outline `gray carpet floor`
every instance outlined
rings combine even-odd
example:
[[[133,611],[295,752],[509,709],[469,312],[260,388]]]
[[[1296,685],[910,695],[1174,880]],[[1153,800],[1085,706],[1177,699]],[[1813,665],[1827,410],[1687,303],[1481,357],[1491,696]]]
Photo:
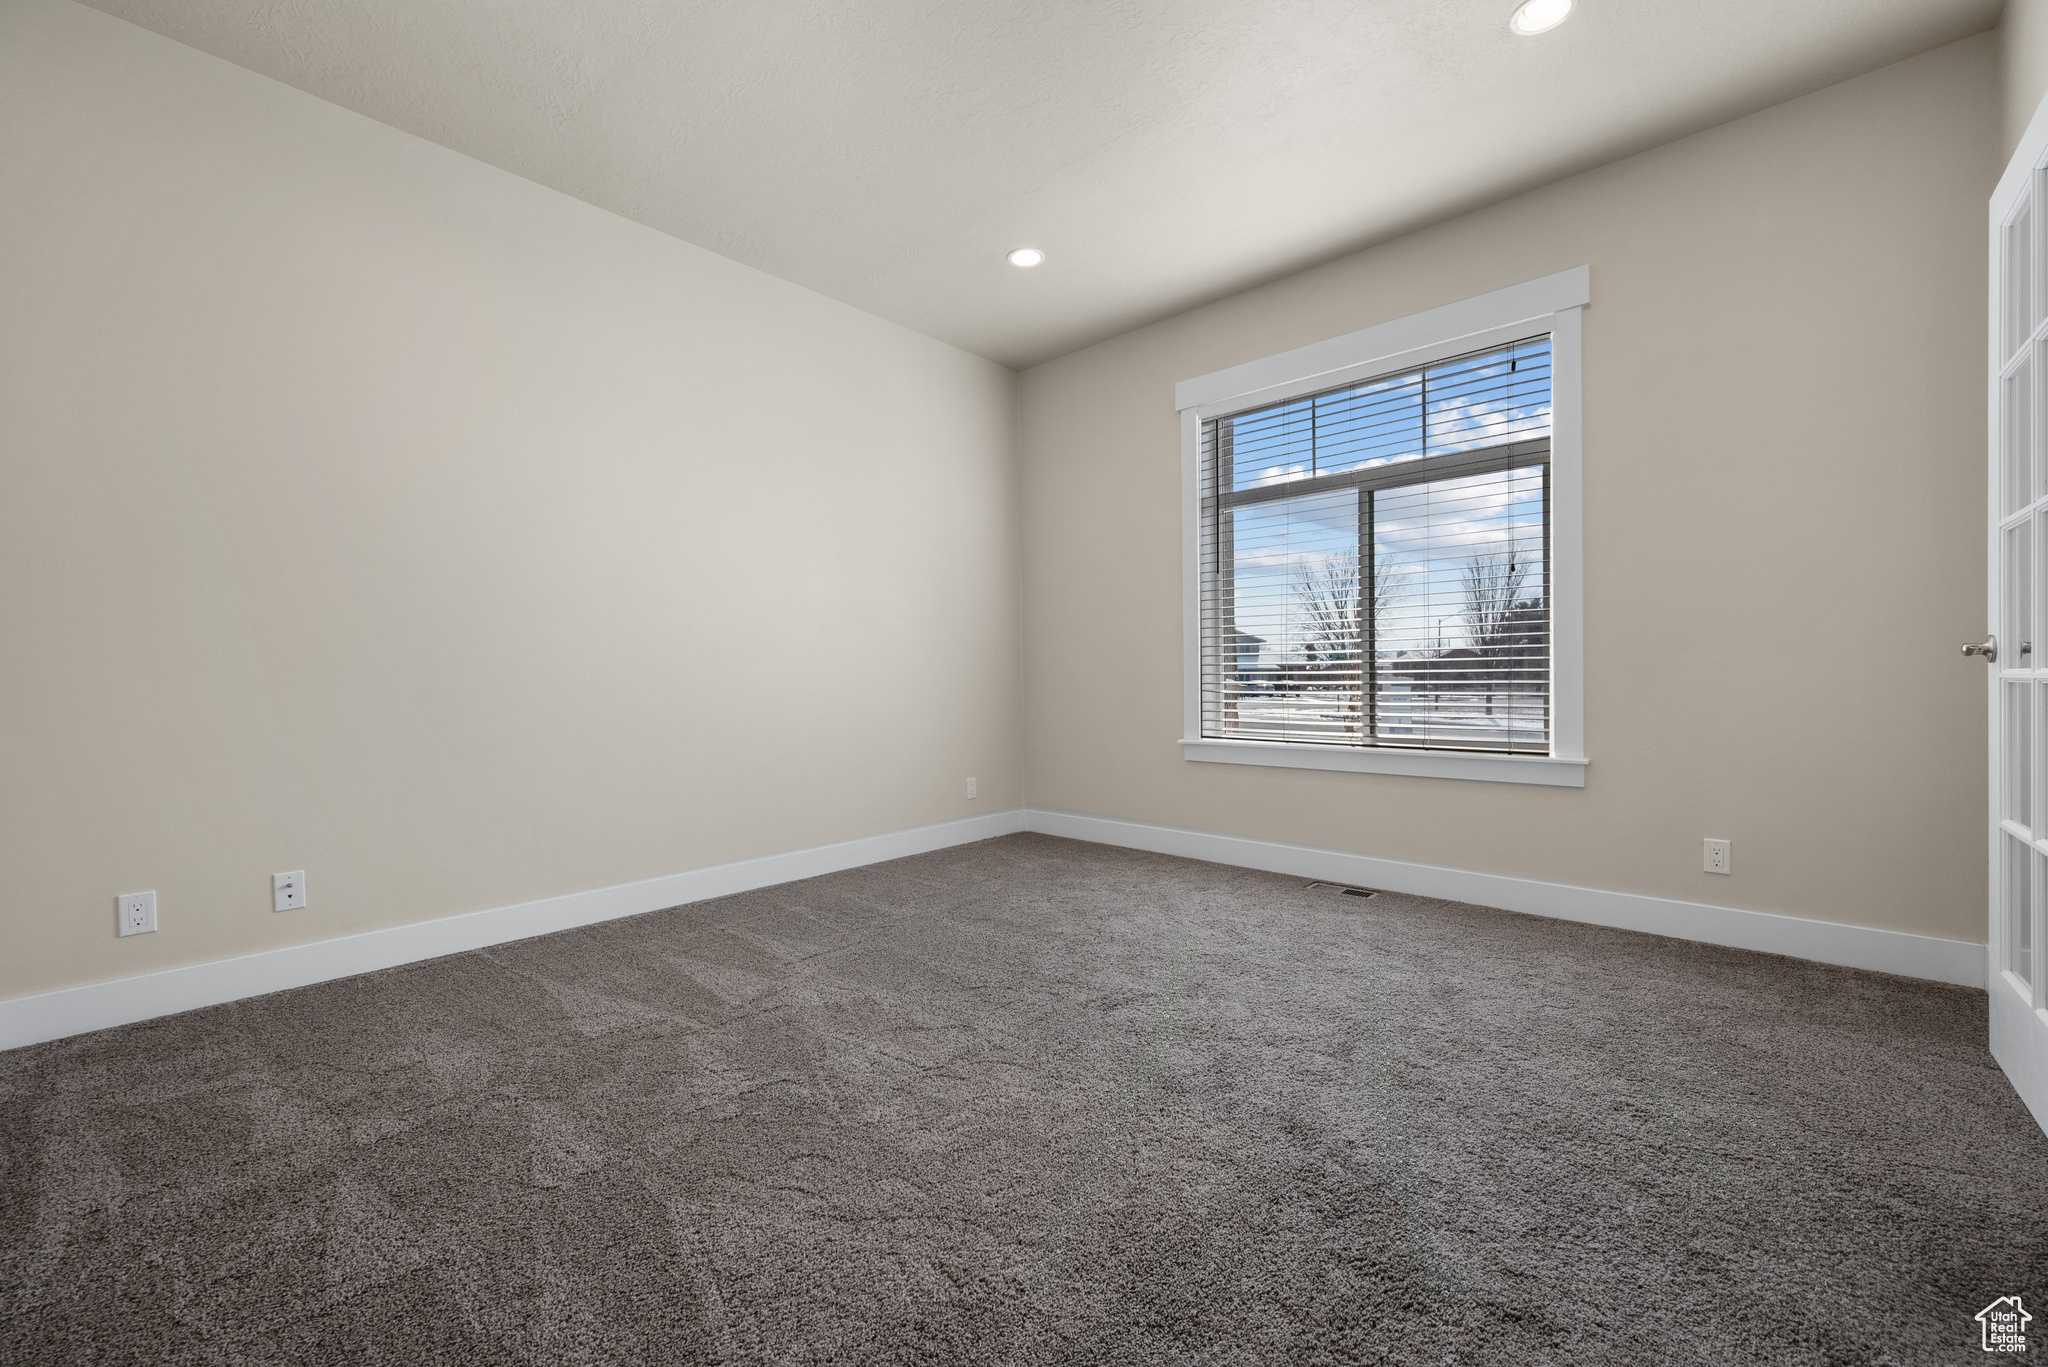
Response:
[[[1393,894],[1349,899],[1282,877],[1026,834],[2,1054],[0,1061],[0,1362],[27,1363],[879,1363],[1912,1364],[1981,1362],[1974,1312],[2013,1292],[2048,1317],[2048,1143],[1988,1057],[1982,993]]]

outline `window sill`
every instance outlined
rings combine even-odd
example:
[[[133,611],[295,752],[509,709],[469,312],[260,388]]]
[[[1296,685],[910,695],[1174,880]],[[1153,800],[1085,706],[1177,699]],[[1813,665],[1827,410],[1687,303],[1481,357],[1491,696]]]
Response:
[[[1442,751],[1378,749],[1214,739],[1182,739],[1185,760],[1210,762],[1580,788],[1584,788],[1587,759],[1534,755],[1473,754]]]

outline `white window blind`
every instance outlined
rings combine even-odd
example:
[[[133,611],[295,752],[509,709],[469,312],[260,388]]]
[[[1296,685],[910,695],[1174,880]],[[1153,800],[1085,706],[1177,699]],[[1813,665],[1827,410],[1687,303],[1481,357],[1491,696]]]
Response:
[[[1539,336],[1209,420],[1201,430],[1202,736],[1212,738],[1365,747],[1547,755],[1552,737],[1550,506],[1551,338]]]

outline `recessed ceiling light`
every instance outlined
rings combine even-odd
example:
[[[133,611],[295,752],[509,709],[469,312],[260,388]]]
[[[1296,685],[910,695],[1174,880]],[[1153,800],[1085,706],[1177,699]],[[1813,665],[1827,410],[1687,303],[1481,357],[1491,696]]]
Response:
[[[1570,15],[1574,7],[1574,0],[1526,0],[1512,15],[1509,26],[1512,32],[1522,36],[1532,36],[1546,32],[1558,26]]]
[[[1021,247],[1009,252],[1006,259],[1011,265],[1022,268],[1034,267],[1042,263],[1046,256],[1041,250],[1029,247]]]

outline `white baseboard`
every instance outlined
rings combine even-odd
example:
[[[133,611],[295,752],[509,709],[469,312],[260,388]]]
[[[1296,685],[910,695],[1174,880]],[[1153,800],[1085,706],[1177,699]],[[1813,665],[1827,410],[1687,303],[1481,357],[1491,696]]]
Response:
[[[429,959],[1005,835],[1024,830],[1279,873],[1384,889],[1982,988],[1986,981],[1985,946],[1972,942],[1564,884],[1039,807],[1001,811],[242,956],[0,1001],[0,1050]]]
[[[1010,809],[619,884],[219,960],[0,1001],[0,1050],[410,963],[996,837],[1024,829],[1023,809]]]
[[[1377,888],[1828,963],[1984,989],[1986,982],[1986,948],[1983,944],[1870,927],[1524,878],[1160,825],[1050,808],[1028,807],[1024,828],[1042,833],[1308,878]]]

